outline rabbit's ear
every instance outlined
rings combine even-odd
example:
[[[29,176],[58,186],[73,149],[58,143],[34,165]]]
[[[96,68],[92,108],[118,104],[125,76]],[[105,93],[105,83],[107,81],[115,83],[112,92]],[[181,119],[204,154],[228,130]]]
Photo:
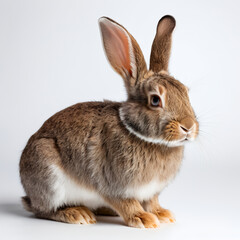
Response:
[[[171,47],[171,43],[172,33],[175,27],[176,23],[175,19],[172,16],[166,15],[159,20],[155,37],[152,46],[151,54],[150,59],[150,69],[154,72],[158,72],[162,70],[167,71],[168,71],[168,64],[170,55]]]
[[[125,28],[114,21],[106,17],[99,18],[100,31],[101,29],[103,43],[107,57],[110,63],[117,73],[118,72],[123,78],[128,91],[135,85],[137,80],[143,76],[147,69],[145,61],[141,50],[137,42]]]

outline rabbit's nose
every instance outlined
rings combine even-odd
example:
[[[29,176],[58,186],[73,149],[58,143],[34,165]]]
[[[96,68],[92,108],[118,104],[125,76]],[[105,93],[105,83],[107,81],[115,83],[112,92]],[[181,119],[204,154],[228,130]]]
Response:
[[[180,124],[180,128],[185,132],[188,133],[189,130],[184,127],[181,125]]]
[[[183,119],[180,121],[180,126],[181,130],[185,133],[191,133],[191,132],[193,129],[195,125],[195,123],[193,119],[189,117],[187,117]]]

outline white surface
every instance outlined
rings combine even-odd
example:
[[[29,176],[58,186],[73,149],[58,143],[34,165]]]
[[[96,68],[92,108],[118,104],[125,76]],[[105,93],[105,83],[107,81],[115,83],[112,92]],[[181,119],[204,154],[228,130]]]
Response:
[[[131,1],[127,0],[115,1],[78,1],[54,1],[50,0],[34,1],[0,0],[0,143],[0,239],[42,239],[43,237],[55,239],[133,239],[216,239],[240,239],[239,220],[240,208],[239,177],[240,167],[239,137],[240,129],[240,112],[239,108],[240,96],[239,64],[240,60],[240,28],[239,1],[176,1]],[[160,202],[176,214],[177,223],[163,226],[157,230],[140,230],[126,227],[119,218],[100,218],[95,226],[77,226],[36,219],[22,209],[19,197],[23,195],[18,174],[18,165],[20,154],[28,139],[42,124],[45,120],[57,111],[77,102],[103,99],[124,100],[126,95],[123,86],[123,82],[111,68],[106,60],[101,43],[97,20],[103,15],[111,17],[123,25],[138,41],[148,62],[152,42],[158,20],[165,14],[171,14],[177,19],[177,27],[173,37],[173,46],[170,67],[170,72],[190,88],[190,97],[200,122],[200,135],[198,140],[186,147],[185,159],[180,174],[161,195]]]

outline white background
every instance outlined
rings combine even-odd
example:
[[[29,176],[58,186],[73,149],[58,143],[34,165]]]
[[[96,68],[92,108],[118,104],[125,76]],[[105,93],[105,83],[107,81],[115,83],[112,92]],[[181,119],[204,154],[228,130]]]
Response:
[[[98,0],[75,1],[31,0],[0,0],[0,166],[0,239],[41,239],[45,238],[58,239],[189,239],[226,239],[231,240],[240,238],[239,216],[240,212],[240,195],[239,191],[240,173],[240,145],[239,141],[240,127],[239,121],[240,115],[240,79],[239,75],[240,51],[240,3],[236,0],[207,1],[127,0],[116,1]],[[22,209],[20,198],[24,193],[20,184],[18,169],[19,156],[28,139],[42,124],[46,119],[56,112],[70,105],[83,101],[107,99],[121,101],[127,99],[121,78],[112,70],[104,55],[97,21],[100,16],[108,16],[125,26],[138,41],[148,62],[153,38],[158,20],[165,14],[172,14],[176,19],[177,25],[173,38],[173,45],[170,66],[170,73],[189,87],[192,104],[199,118],[201,131],[197,142],[187,145],[182,168],[178,176],[160,196],[160,203],[174,212],[178,221],[174,224],[166,224],[156,230],[143,230],[126,227],[120,218],[98,218],[98,223],[91,226],[72,225],[33,218],[31,214]]]

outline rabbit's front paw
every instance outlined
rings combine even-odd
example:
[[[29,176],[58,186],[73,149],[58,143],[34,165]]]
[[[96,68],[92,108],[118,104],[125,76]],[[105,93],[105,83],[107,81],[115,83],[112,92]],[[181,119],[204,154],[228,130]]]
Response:
[[[154,210],[154,213],[158,218],[161,224],[162,223],[172,223],[176,221],[174,215],[170,210],[161,208],[159,210],[158,208],[155,212]]]
[[[158,218],[154,214],[146,212],[144,212],[139,214],[132,216],[134,217],[129,218],[127,222],[128,226],[139,228],[158,228],[160,224]]]

